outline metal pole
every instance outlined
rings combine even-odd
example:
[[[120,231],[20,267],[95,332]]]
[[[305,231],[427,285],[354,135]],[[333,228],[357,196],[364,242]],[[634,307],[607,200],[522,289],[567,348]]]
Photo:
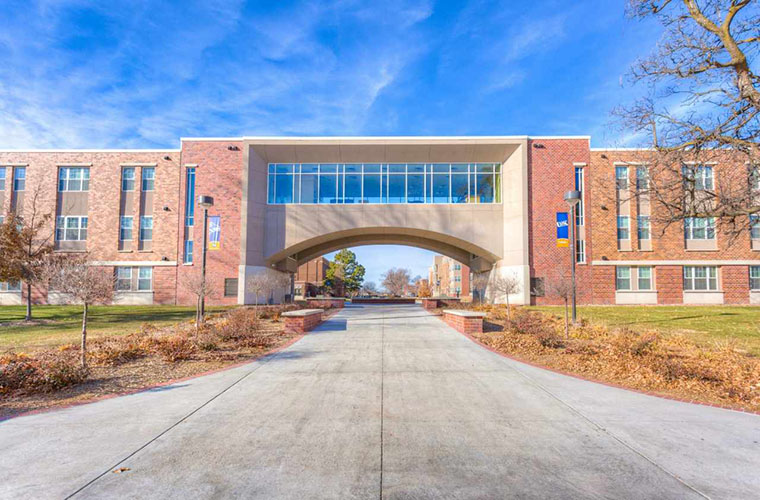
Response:
[[[572,205],[571,210],[571,219],[570,223],[571,237],[571,269],[572,291],[572,323],[575,324],[577,319],[576,302],[576,254],[575,256],[576,248],[576,238],[575,231],[576,233],[575,223],[576,219],[575,217],[576,205]]]
[[[203,237],[202,258],[202,265],[201,269],[202,277],[202,281],[204,289],[201,298],[200,313],[202,322],[205,315],[205,305],[206,271],[207,252],[208,224],[208,209],[204,207]]]

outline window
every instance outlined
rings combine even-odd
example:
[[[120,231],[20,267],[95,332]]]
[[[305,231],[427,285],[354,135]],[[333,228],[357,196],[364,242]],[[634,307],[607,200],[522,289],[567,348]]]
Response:
[[[576,221],[576,225],[580,226],[584,225],[584,205],[583,198],[584,176],[584,171],[583,167],[575,167],[575,189],[581,193],[580,201],[575,207]]]
[[[238,286],[238,278],[225,278],[224,285],[224,297],[233,297],[237,296]],[[300,287],[296,287],[295,292],[296,295],[301,295],[301,291]]]
[[[701,166],[684,166],[682,170],[686,189],[691,190],[713,190],[714,186],[713,171],[713,167],[699,165]]]
[[[187,240],[185,241],[184,252],[184,263],[189,264],[193,263],[193,241],[191,240]]]
[[[648,167],[644,166],[636,166],[636,178],[637,190],[641,191],[645,191],[649,189],[649,176]]]
[[[685,218],[684,223],[685,239],[690,240],[711,240],[715,239],[715,235],[714,218]]]
[[[24,191],[25,189],[26,171],[26,167],[15,167],[13,171],[14,178],[13,181],[14,182],[13,187],[14,191]]]
[[[616,266],[616,290],[631,290],[631,268],[627,266]]]
[[[138,283],[137,283],[139,291],[148,291],[152,290],[152,267],[139,267],[138,270]]]
[[[272,164],[268,165],[267,198],[269,204],[291,204],[392,203],[397,204],[410,203],[501,203],[501,165],[497,163],[440,163],[434,164],[412,163],[379,164],[375,163],[333,164]]]
[[[155,183],[155,167],[142,167],[142,191],[153,191]]]
[[[0,282],[0,292],[21,292],[21,281],[8,281],[6,282]]]
[[[636,268],[638,281],[637,285],[639,290],[652,290],[652,268],[648,266]]]
[[[650,228],[650,216],[637,216],[637,231],[639,240],[647,240],[651,239]]]
[[[760,290],[760,266],[749,266],[750,278],[750,288],[753,290]]]
[[[628,189],[629,184],[628,175],[628,166],[616,166],[615,169],[616,183],[617,189]]]
[[[134,191],[135,187],[135,167],[123,167],[122,170],[122,191]]]
[[[586,263],[585,241],[586,240],[578,239],[576,241],[576,263]]]
[[[4,191],[6,187],[6,167],[0,167],[0,191]]]
[[[760,239],[760,216],[756,215],[750,215],[750,235],[751,239]]]
[[[617,238],[620,240],[625,240],[630,239],[630,216],[617,216]]]
[[[127,241],[133,239],[133,216],[120,216],[120,228],[119,237],[121,241]]]
[[[152,240],[153,228],[153,216],[140,216],[140,240],[145,241]]]
[[[191,228],[194,224],[195,179],[196,172],[194,167],[188,167],[186,173],[186,193],[185,216],[185,225]]]
[[[89,191],[90,169],[86,167],[59,167],[59,179],[58,188],[60,192],[75,191]]]
[[[130,291],[132,288],[132,267],[116,267],[116,291]]]
[[[85,241],[87,238],[88,217],[84,216],[58,216],[56,219],[56,241]]]
[[[713,266],[684,266],[684,290],[693,291],[714,291],[718,290],[717,267]]]

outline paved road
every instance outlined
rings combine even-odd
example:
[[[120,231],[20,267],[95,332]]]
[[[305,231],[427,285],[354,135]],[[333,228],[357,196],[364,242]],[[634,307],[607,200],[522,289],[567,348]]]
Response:
[[[0,424],[0,498],[154,498],[407,498],[757,498],[760,494],[760,420],[758,416],[664,400],[570,378],[511,361],[483,349],[415,306],[355,306],[348,308],[284,351],[248,365],[155,390],[49,413],[13,419]]]

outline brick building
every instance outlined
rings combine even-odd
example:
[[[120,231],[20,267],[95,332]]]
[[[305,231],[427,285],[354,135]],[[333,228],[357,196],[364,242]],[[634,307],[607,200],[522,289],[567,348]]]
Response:
[[[431,290],[434,297],[447,297],[466,298],[470,297],[470,271],[469,267],[449,257],[437,255],[433,259],[433,264],[429,270],[429,282],[431,285]]]
[[[294,294],[296,298],[314,297],[325,294],[324,282],[327,271],[329,268],[330,261],[323,257],[318,257],[299,266],[295,276]],[[343,290],[337,290],[338,293]]]
[[[117,304],[192,304],[194,299],[183,283],[200,268],[204,211],[196,203],[198,195],[212,195],[215,203],[208,211],[215,238],[208,251],[208,276],[215,293],[208,302],[220,304],[252,303],[254,298],[245,285],[247,276],[266,268],[294,274],[311,260],[340,248],[364,244],[407,244],[429,249],[461,264],[462,294],[469,294],[468,271],[512,274],[522,282],[522,290],[509,299],[514,303],[556,303],[550,284],[568,275],[573,254],[577,262],[579,303],[616,304],[645,304],[760,303],[760,228],[731,239],[710,221],[691,221],[689,227],[658,228],[649,216],[654,207],[645,201],[626,201],[626,190],[646,177],[635,150],[590,149],[588,137],[518,137],[298,138],[232,138],[182,139],[180,149],[152,150],[76,150],[0,151],[0,217],[12,211],[27,215],[31,209],[54,216],[48,229],[58,252],[89,252],[95,265],[112,269],[117,279]],[[572,188],[583,192],[575,222],[579,241],[574,251],[556,245],[557,214],[569,211],[561,195]],[[728,152],[724,161],[698,167],[705,185],[713,186],[721,169],[736,167]],[[0,283],[0,304],[21,303],[26,289],[16,283]],[[33,300],[38,303],[66,302],[56,291],[33,288]],[[294,290],[282,290],[273,300],[281,300]],[[448,296],[457,294],[449,281]]]

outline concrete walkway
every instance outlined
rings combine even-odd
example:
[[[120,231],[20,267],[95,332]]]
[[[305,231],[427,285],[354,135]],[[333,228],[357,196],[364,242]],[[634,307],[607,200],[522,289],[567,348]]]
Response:
[[[0,498],[201,498],[550,498],[759,498],[760,486],[760,416],[665,400],[578,380],[511,361],[483,349],[416,306],[350,306],[285,351],[244,366],[156,390],[0,423]]]

